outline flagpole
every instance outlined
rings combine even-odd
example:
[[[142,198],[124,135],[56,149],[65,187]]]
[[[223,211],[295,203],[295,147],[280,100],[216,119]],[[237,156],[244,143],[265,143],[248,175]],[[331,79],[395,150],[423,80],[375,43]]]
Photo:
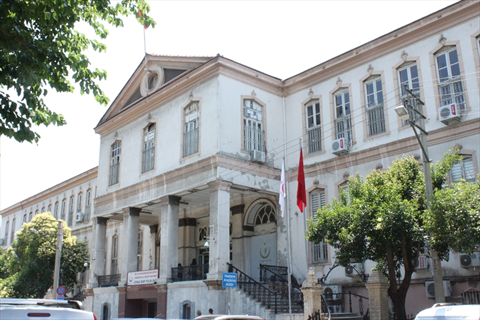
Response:
[[[304,237],[305,247],[305,252],[306,256],[305,256],[307,263],[307,268],[306,273],[308,273],[308,245],[306,237]],[[303,219],[304,229],[304,235],[306,232],[306,217],[307,217],[304,204],[302,204],[303,210],[302,210],[304,215]],[[302,151],[302,140],[300,137],[299,142],[299,149],[301,153]]]
[[[286,212],[284,219],[286,220],[287,234],[287,272],[288,286],[289,308],[289,316],[290,320],[293,320],[291,301],[291,286],[292,264],[291,250],[290,227],[290,220],[289,207],[290,203],[287,196],[285,196],[284,201],[284,207]],[[286,156],[287,152],[286,145],[287,138],[286,115],[286,106],[285,97],[283,97],[283,107],[284,115],[283,113],[284,141],[284,154],[282,166],[283,165],[288,168]],[[289,194],[289,188],[285,178],[285,195]]]

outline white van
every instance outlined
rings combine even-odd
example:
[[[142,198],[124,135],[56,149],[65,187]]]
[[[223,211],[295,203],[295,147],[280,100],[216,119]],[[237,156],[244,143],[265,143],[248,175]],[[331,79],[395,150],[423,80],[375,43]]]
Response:
[[[480,320],[480,304],[474,305],[461,305],[442,303],[433,305],[431,308],[424,310],[417,314],[415,320]]]

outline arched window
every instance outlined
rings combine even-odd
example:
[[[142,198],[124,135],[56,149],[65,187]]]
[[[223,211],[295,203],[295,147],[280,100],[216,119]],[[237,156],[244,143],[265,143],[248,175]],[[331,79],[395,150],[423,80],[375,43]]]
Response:
[[[102,320],[109,320],[110,318],[110,304],[108,303],[104,303],[102,309]]]
[[[54,218],[57,219],[58,219],[58,211],[59,203],[57,202],[55,203],[54,212]]]
[[[27,221],[27,214],[24,214],[23,219],[23,223],[26,223]]]
[[[30,222],[32,220],[33,216],[33,212],[30,212],[29,215],[28,221]],[[36,210],[36,214],[38,214],[38,210]]]
[[[5,227],[5,235],[4,233],[5,242],[9,241],[8,240],[9,223],[9,222],[10,221],[7,221]]]
[[[64,199],[62,200],[61,213],[60,218],[61,220],[65,220],[66,208],[66,199]]]
[[[47,211],[51,213],[52,213],[52,206],[50,203],[48,206],[48,210]]]
[[[70,226],[72,226],[73,222],[74,208],[74,196],[72,195],[69,200],[69,207],[68,224]]]
[[[14,218],[12,221],[11,233],[10,242],[11,244],[14,240],[15,232],[16,225],[15,227],[16,223],[16,219]]]
[[[273,207],[269,204],[265,204],[258,210],[254,219],[254,225],[259,225],[268,223],[272,222],[276,223],[275,211]]]
[[[91,208],[91,189],[87,190],[86,196],[84,220],[88,222],[90,220]]]

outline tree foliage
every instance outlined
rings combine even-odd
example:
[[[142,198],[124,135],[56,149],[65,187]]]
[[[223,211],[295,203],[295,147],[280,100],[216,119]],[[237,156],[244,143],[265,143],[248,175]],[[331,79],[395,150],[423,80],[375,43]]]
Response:
[[[58,221],[48,213],[43,213],[34,217],[31,222],[25,223],[17,234],[16,239],[12,244],[12,248],[5,251],[0,255],[0,297],[42,298],[53,284],[53,277],[57,239]],[[77,273],[86,271],[84,264],[88,259],[88,250],[86,242],[77,242],[76,237],[71,235],[71,230],[63,220],[63,235],[59,284],[67,287],[67,292],[75,287]]]
[[[1,103],[0,120],[0,134],[20,141],[37,142],[40,137],[34,130],[34,126],[53,124],[59,126],[66,124],[64,117],[49,109],[44,101],[49,88],[62,92],[74,92],[74,86],[72,81],[78,85],[81,93],[92,93],[100,104],[106,105],[109,100],[96,82],[107,78],[106,70],[92,69],[88,57],[84,54],[89,48],[102,53],[107,47],[96,39],[91,39],[75,29],[80,22],[92,27],[98,39],[105,39],[109,33],[104,23],[117,27],[123,26],[122,16],[134,15],[146,27],[155,25],[155,21],[146,15],[149,11],[149,6],[142,0],[123,0],[114,2],[110,0],[21,0],[0,0],[0,99]]]
[[[371,260],[377,262],[376,269],[384,273],[390,281],[389,294],[393,302],[397,317],[405,318],[405,299],[418,256],[431,249],[430,242],[442,258],[447,260],[450,247],[462,251],[472,251],[475,243],[480,243],[480,216],[479,183],[474,184],[462,183],[445,186],[448,174],[455,162],[461,160],[457,150],[445,154],[441,161],[431,167],[434,192],[431,211],[427,210],[424,176],[421,166],[413,157],[406,156],[393,162],[392,166],[384,171],[375,170],[363,178],[358,175],[349,180],[347,191],[341,195],[340,200],[333,199],[332,203],[318,211],[316,215],[317,222],[310,220],[307,235],[307,239],[316,243],[324,240],[337,249],[335,255],[340,264],[346,266],[352,261],[360,262]],[[459,232],[464,234],[457,239]]]

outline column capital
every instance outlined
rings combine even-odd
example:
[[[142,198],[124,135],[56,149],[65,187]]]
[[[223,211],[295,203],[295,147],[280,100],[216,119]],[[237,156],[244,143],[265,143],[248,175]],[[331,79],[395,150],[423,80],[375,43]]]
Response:
[[[215,191],[225,191],[229,192],[230,188],[232,184],[233,183],[222,180],[216,180],[208,183],[209,189],[210,192]]]
[[[139,216],[140,212],[141,212],[141,208],[129,207],[122,209],[124,216],[127,215],[135,216]]]
[[[101,225],[106,225],[108,220],[109,220],[108,218],[98,217],[94,217],[93,219],[92,217],[94,224]]]
[[[180,203],[181,197],[172,195],[168,195],[160,198],[161,203],[159,204],[164,205],[174,205],[178,206]]]

